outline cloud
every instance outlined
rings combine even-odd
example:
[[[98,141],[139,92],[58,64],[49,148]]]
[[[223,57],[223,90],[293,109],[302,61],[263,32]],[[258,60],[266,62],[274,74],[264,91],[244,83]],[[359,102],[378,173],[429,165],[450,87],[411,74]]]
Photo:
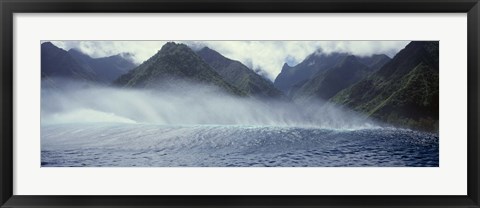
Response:
[[[284,62],[292,66],[298,64],[306,57],[316,51],[321,51],[321,53],[344,52],[360,56],[369,56],[375,54],[385,54],[392,57],[400,50],[404,48],[410,41],[174,41],[187,44],[195,50],[207,46],[219,52],[230,59],[238,60],[254,70],[264,75],[273,81],[280,72]],[[66,50],[75,48],[93,57],[102,57],[124,53],[131,53],[134,61],[139,64],[146,60],[155,54],[167,41],[51,41],[56,45]]]
[[[66,50],[73,48],[80,50],[84,53],[96,58],[103,57],[120,54],[121,53],[130,53],[134,61],[139,64],[146,60],[155,54],[167,41],[50,41],[55,45]]]

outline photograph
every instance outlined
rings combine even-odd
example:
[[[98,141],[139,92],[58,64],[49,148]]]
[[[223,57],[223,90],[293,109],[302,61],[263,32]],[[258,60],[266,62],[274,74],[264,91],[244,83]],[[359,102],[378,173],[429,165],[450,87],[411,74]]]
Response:
[[[38,44],[41,56],[40,139],[41,167],[219,167],[223,168],[260,167],[439,167],[439,40],[195,40],[43,40]]]

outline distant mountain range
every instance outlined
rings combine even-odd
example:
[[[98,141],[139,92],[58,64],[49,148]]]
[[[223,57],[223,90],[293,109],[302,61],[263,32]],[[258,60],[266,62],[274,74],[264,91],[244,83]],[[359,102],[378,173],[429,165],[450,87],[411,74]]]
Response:
[[[87,65],[76,60],[71,54],[64,50],[57,47],[50,42],[46,42],[41,45],[41,74],[42,78],[57,77],[69,78],[77,80],[87,80],[92,81],[96,80],[95,74],[92,68],[88,67]]]
[[[293,67],[284,64],[281,72],[275,80],[274,85],[288,95],[298,102],[302,102],[313,99],[319,99],[327,100],[341,90],[358,81],[373,72],[377,70],[391,59],[384,54],[367,57],[359,57],[344,53],[336,53],[326,54],[315,52],[308,56],[304,61]]]
[[[285,63],[282,68],[281,72],[276,78],[274,82],[274,86],[278,89],[282,91],[289,96],[293,96],[294,92],[297,89],[316,74],[319,72],[324,71],[332,67],[338,63],[347,54],[340,53],[324,54],[315,52],[307,57],[306,59],[297,65],[292,67]]]
[[[63,78],[81,81],[86,81],[105,84],[110,84],[111,82],[135,67],[136,65],[129,60],[124,58],[121,54],[102,58],[93,58],[75,49],[71,49],[68,51],[59,48],[50,42],[45,42],[41,44],[41,69],[42,79],[57,78]]]
[[[207,47],[195,52],[185,44],[167,43],[154,55],[137,67],[122,55],[118,55],[102,58],[93,58],[75,49],[65,51],[48,42],[42,44],[42,79],[50,77],[64,77],[72,79],[109,84],[124,88],[155,88],[170,87],[180,88],[186,84],[193,83],[215,87],[235,96],[256,98],[264,100],[279,99],[295,102],[300,109],[305,104],[328,102],[356,111],[370,118],[396,126],[429,131],[438,131],[438,79],[439,49],[438,42],[413,41],[392,58],[382,54],[367,56],[358,56],[346,53],[333,53],[327,54],[317,51],[309,55],[300,63],[294,66],[284,64],[280,73],[272,83],[242,63],[228,58],[216,51]]]
[[[125,58],[122,54],[119,54],[111,56],[99,58],[93,58],[81,52],[76,49],[71,49],[67,52],[70,54],[77,60],[82,63],[86,64],[88,67],[92,68],[96,75],[96,77],[100,82],[110,83],[129,71],[137,66],[129,60]]]
[[[379,64],[383,64],[391,59],[386,56],[374,56],[366,58],[357,57],[352,55],[344,54],[339,54],[339,58],[336,64],[322,70],[320,70],[302,83],[295,85],[296,89],[291,89],[290,93],[293,99],[299,103],[307,101],[311,101],[316,99],[327,100],[334,96],[340,91],[361,80],[377,70]],[[378,59],[375,61],[372,59]]]

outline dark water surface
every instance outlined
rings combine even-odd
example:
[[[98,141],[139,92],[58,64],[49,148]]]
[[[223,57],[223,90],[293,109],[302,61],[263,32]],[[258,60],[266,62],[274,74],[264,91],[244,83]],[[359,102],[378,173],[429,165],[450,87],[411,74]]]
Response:
[[[290,127],[264,126],[224,126],[212,125],[190,126],[169,126],[138,124],[71,124],[42,126],[41,133],[41,162],[43,167],[66,167],[75,166],[98,167],[230,167],[356,167],[439,167],[439,142],[438,135],[402,129],[384,128],[377,128],[348,130]]]

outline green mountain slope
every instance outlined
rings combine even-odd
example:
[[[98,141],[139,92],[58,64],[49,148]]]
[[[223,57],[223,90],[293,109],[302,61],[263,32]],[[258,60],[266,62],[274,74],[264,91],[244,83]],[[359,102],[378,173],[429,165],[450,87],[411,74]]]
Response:
[[[436,41],[413,41],[397,54],[394,58],[375,73],[350,87],[340,92],[331,99],[332,102],[341,104],[363,113],[372,118],[398,126],[429,131],[438,131],[439,105],[439,43]]]
[[[168,42],[155,55],[134,69],[118,78],[114,83],[114,85],[126,87],[155,88],[168,86],[169,87],[182,87],[183,84],[192,83],[215,86],[229,93],[242,96],[246,95],[246,93],[238,89],[227,82],[199,56],[187,46],[183,44],[177,44],[173,42]]]
[[[252,96],[264,98],[279,98],[283,97],[283,94],[273,86],[273,84],[250,69],[238,61],[232,60],[225,57],[219,53],[207,47],[205,47],[196,53],[202,57],[204,61],[208,64],[220,75],[230,84]]]

